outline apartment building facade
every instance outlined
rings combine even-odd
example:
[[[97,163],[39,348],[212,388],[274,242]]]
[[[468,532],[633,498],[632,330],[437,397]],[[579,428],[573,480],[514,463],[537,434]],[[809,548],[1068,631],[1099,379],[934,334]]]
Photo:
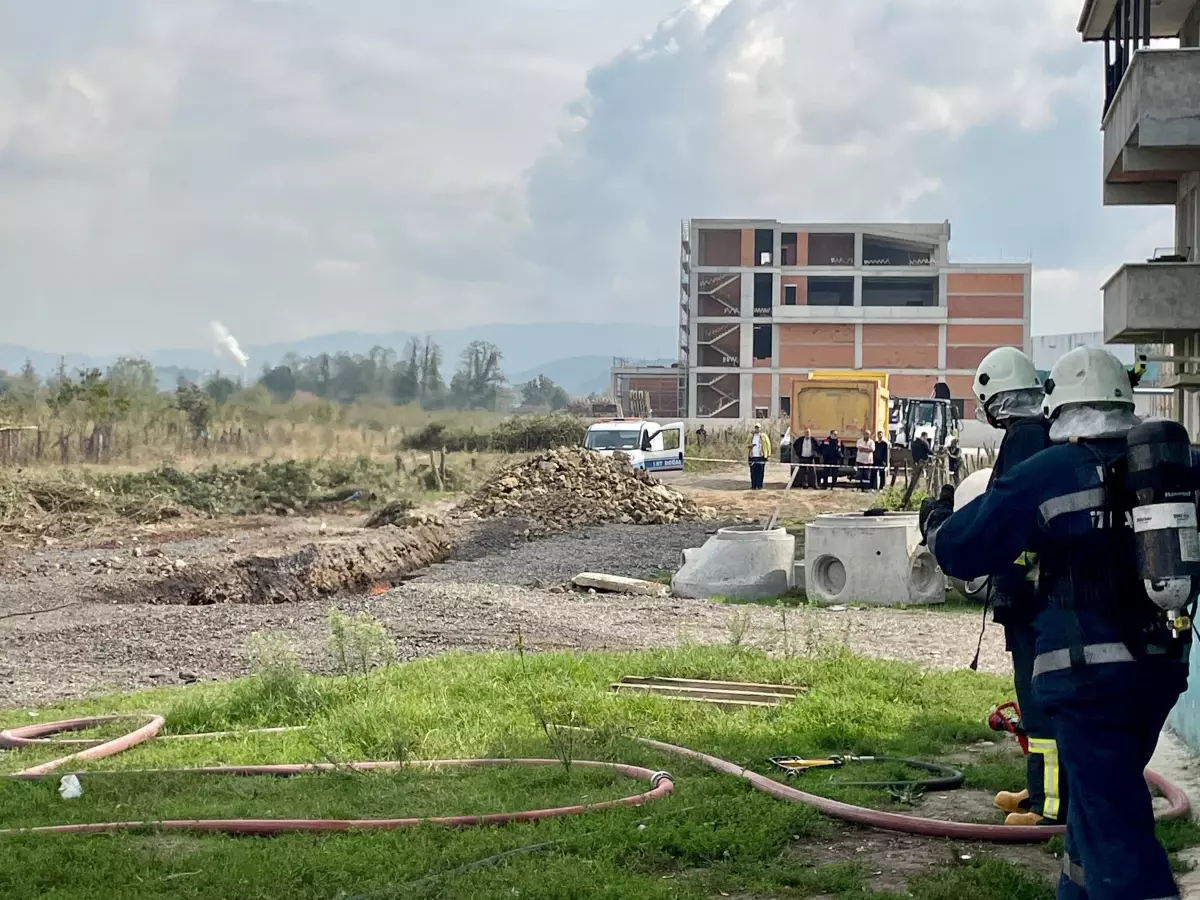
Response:
[[[888,371],[891,392],[899,396],[929,397],[937,380],[946,382],[966,417],[974,414],[971,385],[975,367],[989,351],[1002,344],[1030,350],[1031,264],[956,264],[949,260],[950,224],[792,224],[769,220],[692,219],[682,225],[680,268],[679,410],[691,419],[746,419],[789,414],[792,381],[818,369]]]
[[[1103,286],[1104,338],[1107,343],[1168,345],[1157,385],[1174,390],[1173,409],[1195,439],[1200,441],[1200,249],[1200,53],[1200,2],[1196,0],[1086,0],[1077,26],[1083,40],[1104,44],[1104,74],[1102,184],[1104,205],[1166,205],[1175,207],[1175,246],[1149,248],[1145,260],[1122,265]],[[1176,39],[1178,47],[1150,46],[1161,39]]]

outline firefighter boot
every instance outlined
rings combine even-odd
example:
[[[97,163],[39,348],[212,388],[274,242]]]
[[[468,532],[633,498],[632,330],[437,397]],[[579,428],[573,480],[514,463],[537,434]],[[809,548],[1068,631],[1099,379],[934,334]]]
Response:
[[[1001,792],[997,794],[994,800],[994,805],[999,809],[1007,813],[1021,813],[1028,810],[1029,791],[1027,789],[1018,793],[1012,792]]]
[[[1032,826],[1051,825],[1060,824],[1051,820],[1044,818],[1041,814],[1031,811],[1024,811],[1020,812],[1014,812],[1007,815],[1004,824],[1007,826]]]

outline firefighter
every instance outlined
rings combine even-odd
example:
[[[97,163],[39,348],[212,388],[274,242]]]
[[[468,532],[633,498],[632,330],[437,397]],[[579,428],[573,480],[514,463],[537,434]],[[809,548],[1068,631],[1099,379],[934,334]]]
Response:
[[[1198,545],[1196,533],[1195,480],[1186,431],[1176,422],[1137,423],[1129,375],[1112,353],[1084,346],[1060,358],[1044,387],[1051,446],[1002,475],[980,496],[954,513],[952,488],[943,491],[924,517],[922,531],[941,568],[949,575],[967,581],[996,572],[1027,549],[1037,552],[1039,566],[1033,691],[1053,720],[1060,762],[1071,790],[1063,870],[1057,893],[1059,900],[1154,900],[1179,897],[1166,853],[1155,837],[1152,799],[1142,776],[1168,714],[1187,684],[1190,618],[1171,604],[1194,611]],[[1173,480],[1171,510],[1134,506]],[[1143,552],[1146,540],[1161,541],[1161,557]],[[1182,579],[1164,577],[1159,564],[1187,573]],[[1146,432],[1164,437],[1147,452]]]
[[[1009,825],[1059,824],[1065,820],[1065,793],[1051,721],[1034,697],[1031,687],[1035,653],[1033,623],[1037,569],[1033,554],[1022,552],[1018,558],[991,575],[988,598],[993,610],[993,620],[1004,628],[1006,648],[1011,655],[1017,698],[1028,743],[1026,759],[1026,788],[1019,793],[1001,792],[995,797],[995,805],[1008,814],[1005,821]],[[1050,445],[1047,422],[1043,414],[1044,396],[1034,364],[1024,353],[1014,347],[1000,347],[990,352],[982,361],[974,377],[973,392],[977,404],[976,417],[1004,433],[989,483]]]

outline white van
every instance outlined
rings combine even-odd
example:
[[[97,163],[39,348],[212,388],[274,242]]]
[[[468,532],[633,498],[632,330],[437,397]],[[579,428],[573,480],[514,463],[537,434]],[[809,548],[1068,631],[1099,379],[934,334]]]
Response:
[[[629,455],[633,468],[651,472],[682,471],[685,448],[685,428],[682,421],[665,425],[643,420],[629,420],[617,418],[602,420],[590,426],[585,435],[583,446],[587,449],[609,456],[618,451]]]

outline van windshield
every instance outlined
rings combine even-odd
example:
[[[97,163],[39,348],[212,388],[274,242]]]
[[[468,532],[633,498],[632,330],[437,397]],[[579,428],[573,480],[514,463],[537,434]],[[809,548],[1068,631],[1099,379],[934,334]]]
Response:
[[[638,450],[640,430],[601,430],[597,429],[588,431],[585,437],[584,448],[595,450]]]

